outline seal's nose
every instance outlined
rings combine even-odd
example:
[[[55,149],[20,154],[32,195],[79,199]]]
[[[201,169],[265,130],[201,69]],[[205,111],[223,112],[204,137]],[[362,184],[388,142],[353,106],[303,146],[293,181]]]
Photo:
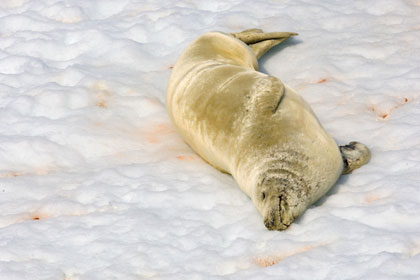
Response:
[[[273,219],[265,219],[264,222],[265,227],[269,230],[284,230],[288,228],[290,224],[284,224],[281,222],[275,223],[275,220]]]
[[[274,219],[270,217],[271,218],[266,218],[264,221],[264,223],[265,227],[269,230],[275,230],[275,224]]]

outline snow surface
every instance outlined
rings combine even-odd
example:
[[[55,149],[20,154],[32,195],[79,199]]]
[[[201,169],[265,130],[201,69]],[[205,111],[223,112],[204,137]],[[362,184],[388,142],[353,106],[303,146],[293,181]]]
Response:
[[[122,0],[0,0],[0,279],[374,279],[420,279],[420,2],[416,0],[335,1],[315,0],[156,1]],[[165,88],[173,65],[185,46],[202,33],[214,30],[236,32],[250,28],[261,28],[267,31],[294,31],[300,35],[273,50],[261,60],[261,70],[278,77],[297,91],[309,102],[327,131],[342,145],[356,139],[371,147],[372,158],[369,164],[347,176],[343,176],[333,189],[284,232],[268,232],[253,204],[239,189],[231,177],[217,171],[195,155],[174,130],[164,106]]]

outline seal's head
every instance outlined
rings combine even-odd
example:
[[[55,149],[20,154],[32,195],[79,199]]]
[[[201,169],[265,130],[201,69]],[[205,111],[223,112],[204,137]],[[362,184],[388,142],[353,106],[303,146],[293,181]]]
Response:
[[[256,194],[254,197],[254,203],[262,216],[263,216],[264,223],[267,229],[272,230],[284,230],[288,228],[292,222],[304,212],[308,204],[307,196],[304,192],[298,191],[295,191],[302,188],[294,188],[290,186],[288,182],[283,179],[277,178],[265,178],[256,190]]]

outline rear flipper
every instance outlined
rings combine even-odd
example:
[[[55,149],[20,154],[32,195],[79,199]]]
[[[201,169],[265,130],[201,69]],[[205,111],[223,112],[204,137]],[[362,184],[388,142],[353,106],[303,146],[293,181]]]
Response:
[[[260,29],[250,29],[237,33],[231,33],[232,36],[242,41],[250,46],[254,52],[258,60],[261,57],[273,47],[279,44],[284,41],[289,37],[298,35],[297,33],[289,32],[273,32],[265,33]]]
[[[368,162],[370,158],[370,152],[368,148],[364,144],[357,142],[350,142],[348,145],[340,146],[339,147],[343,158],[344,164],[343,174],[347,174],[360,167]]]

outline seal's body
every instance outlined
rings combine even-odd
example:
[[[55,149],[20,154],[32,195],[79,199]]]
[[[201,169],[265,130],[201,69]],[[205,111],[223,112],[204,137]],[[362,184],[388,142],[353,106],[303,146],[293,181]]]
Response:
[[[212,32],[203,35],[188,46],[175,65],[167,89],[167,108],[170,116],[177,129],[187,142],[198,154],[215,167],[233,176],[242,190],[251,197],[255,205],[264,218],[265,226],[270,229],[285,229],[311,204],[320,198],[334,185],[346,166],[339,148],[333,139],[327,134],[306,102],[277,78],[258,72],[258,65],[256,53],[260,54],[258,45],[249,46],[235,36],[218,32]],[[270,40],[284,40],[286,33],[275,33],[283,35]],[[265,39],[257,43],[269,41]]]

